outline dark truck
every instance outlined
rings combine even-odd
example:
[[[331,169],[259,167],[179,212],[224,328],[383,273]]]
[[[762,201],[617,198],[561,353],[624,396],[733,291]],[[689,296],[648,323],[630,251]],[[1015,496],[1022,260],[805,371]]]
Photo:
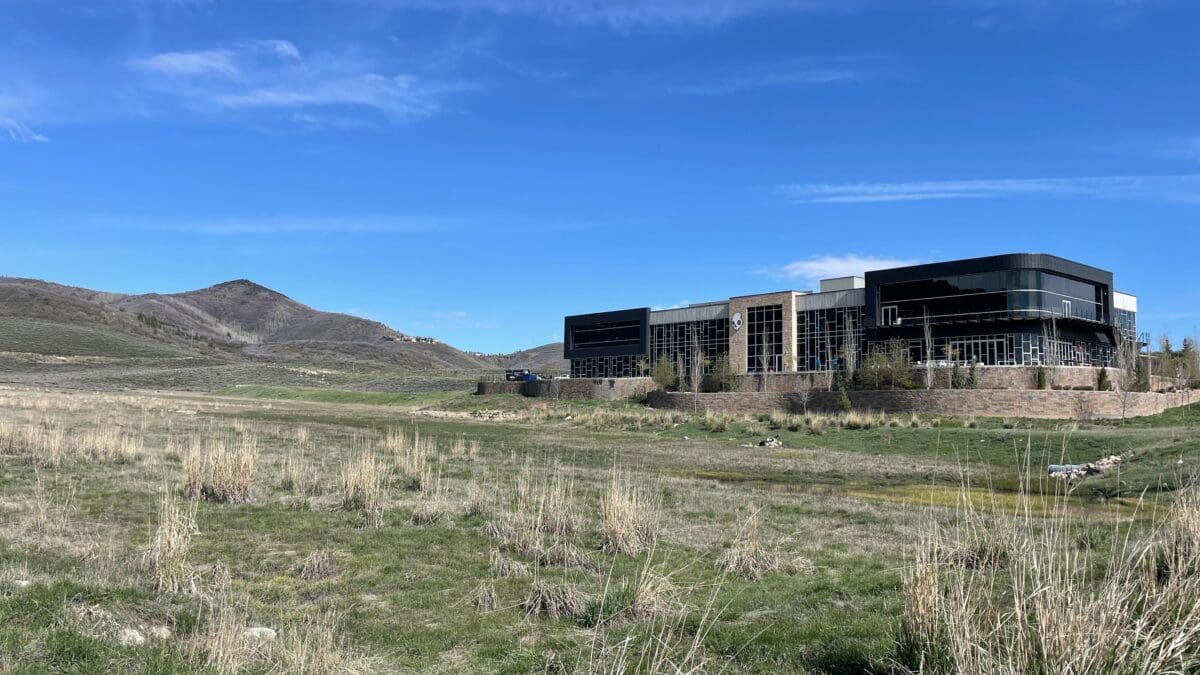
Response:
[[[528,369],[511,369],[505,371],[505,381],[526,382],[538,381],[543,379],[540,374],[533,372]]]

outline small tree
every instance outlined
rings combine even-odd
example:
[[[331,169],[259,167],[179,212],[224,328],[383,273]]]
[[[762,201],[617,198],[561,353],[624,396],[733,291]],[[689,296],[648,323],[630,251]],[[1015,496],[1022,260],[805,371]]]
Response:
[[[1047,389],[1047,375],[1045,367],[1039,365],[1036,372],[1036,383],[1037,389],[1042,390]]]
[[[961,389],[965,387],[966,381],[964,377],[959,363],[956,361],[953,365],[951,375],[951,389]]]
[[[700,392],[703,379],[705,375],[705,368],[707,364],[705,355],[701,350],[700,340],[698,335],[693,333],[691,344],[691,360],[688,371],[688,382],[692,393],[696,394]]]
[[[672,361],[669,355],[665,352],[659,354],[658,358],[651,369],[651,377],[658,386],[665,390],[675,389],[678,383],[678,378]]]
[[[851,410],[852,402],[848,394],[847,386],[843,383],[839,388],[838,407],[843,412]]]
[[[978,389],[977,360],[973,359],[970,364],[967,375],[966,387],[970,389]]]
[[[1112,388],[1106,368],[1102,366],[1098,372],[1097,381],[1097,391],[1108,391]]]
[[[923,324],[925,372],[925,389],[933,389],[933,373],[934,341],[932,328],[929,319],[927,306],[923,312]]]
[[[712,384],[712,388],[718,391],[731,391],[735,389],[738,381],[738,376],[733,368],[728,354],[723,354],[713,359],[709,379]]]
[[[801,378],[797,384],[796,390],[794,394],[801,406],[804,414],[807,415],[813,392],[813,376],[810,374]]]

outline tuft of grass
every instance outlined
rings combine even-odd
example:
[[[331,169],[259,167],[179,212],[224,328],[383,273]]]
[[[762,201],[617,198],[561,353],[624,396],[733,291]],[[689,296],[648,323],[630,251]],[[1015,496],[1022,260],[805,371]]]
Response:
[[[368,447],[364,447],[345,466],[342,476],[342,509],[349,511],[357,511],[359,515],[359,526],[367,528],[378,528],[383,526],[383,499],[382,473],[379,463],[373,451]]]
[[[763,541],[759,531],[759,513],[755,512],[744,525],[740,536],[716,559],[716,567],[722,573],[738,575],[753,580],[759,580],[767,574],[775,572],[803,573],[812,572],[812,563],[802,558],[786,559],[774,550],[774,546],[769,545]]]
[[[300,580],[311,581],[327,579],[336,576],[339,572],[339,567],[334,556],[329,550],[316,550],[304,559],[296,575]]]
[[[194,579],[188,564],[188,555],[193,537],[198,533],[195,523],[195,504],[185,510],[179,505],[173,493],[164,488],[159,504],[158,524],[150,540],[148,549],[143,556],[143,562],[153,575],[156,590],[161,593],[176,593],[192,590],[194,586]]]
[[[531,573],[530,567],[526,564],[505,556],[498,549],[493,549],[490,554],[490,565],[489,569],[492,576],[499,578],[511,578],[528,577]]]
[[[252,490],[259,454],[257,436],[244,432],[236,442],[220,438],[210,439],[202,445],[195,439],[183,460],[182,480],[184,493],[191,499],[234,504],[246,503],[252,500]]]
[[[493,583],[486,581],[482,581],[476,588],[473,594],[472,603],[479,612],[490,612],[496,610],[498,603],[498,599],[495,587]]]
[[[661,518],[661,501],[653,490],[635,485],[629,473],[613,468],[601,506],[602,516],[601,546],[605,552],[612,553],[637,554],[651,547],[657,539]]]
[[[538,577],[533,582],[528,594],[521,604],[527,616],[541,616],[552,619],[576,618],[582,615],[588,604],[588,596],[576,587],[565,583],[554,584]]]

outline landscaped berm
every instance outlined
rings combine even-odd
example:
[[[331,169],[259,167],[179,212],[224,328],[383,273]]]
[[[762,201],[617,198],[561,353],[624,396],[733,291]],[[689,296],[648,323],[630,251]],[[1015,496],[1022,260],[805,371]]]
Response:
[[[875,414],[734,416],[653,410],[627,402],[550,402],[511,395],[376,395],[259,387],[206,395],[82,393],[11,387],[0,389],[0,627],[0,669],[39,672],[494,672],[1133,673],[1196,672],[1200,658],[1200,502],[1189,483],[1200,458],[1200,407],[1177,408],[1155,417],[1089,423]]]

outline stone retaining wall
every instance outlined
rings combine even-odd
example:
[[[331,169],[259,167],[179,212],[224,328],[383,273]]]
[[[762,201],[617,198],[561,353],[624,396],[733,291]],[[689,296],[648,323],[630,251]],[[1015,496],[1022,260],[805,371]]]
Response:
[[[634,397],[641,399],[658,386],[649,378],[598,378],[594,379],[572,378],[524,382],[490,382],[482,381],[477,384],[477,394],[520,394],[531,397],[544,397],[562,399],[578,399],[619,400]]]
[[[1052,419],[1118,419],[1122,417],[1122,396],[1113,392],[1030,390],[897,390],[893,391],[852,391],[848,393],[854,410],[893,413],[913,413],[956,416],[1047,418]],[[697,394],[654,391],[647,396],[650,407],[688,411],[696,410],[739,415],[768,414],[774,412],[800,413],[804,411],[803,401],[797,394],[782,392],[748,392]],[[1124,416],[1133,417],[1158,414],[1168,409],[1200,400],[1200,395],[1193,399],[1188,392],[1174,393],[1129,393]],[[838,392],[819,391],[812,393],[807,410],[817,412],[837,412]]]

